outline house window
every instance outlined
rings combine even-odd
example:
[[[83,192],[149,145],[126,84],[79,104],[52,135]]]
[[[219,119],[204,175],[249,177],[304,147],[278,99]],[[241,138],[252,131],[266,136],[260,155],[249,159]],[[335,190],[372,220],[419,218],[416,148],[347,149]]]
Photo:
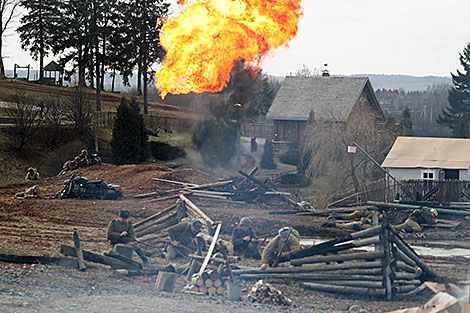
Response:
[[[422,177],[423,179],[434,180],[434,171],[430,170],[423,170],[422,173]]]

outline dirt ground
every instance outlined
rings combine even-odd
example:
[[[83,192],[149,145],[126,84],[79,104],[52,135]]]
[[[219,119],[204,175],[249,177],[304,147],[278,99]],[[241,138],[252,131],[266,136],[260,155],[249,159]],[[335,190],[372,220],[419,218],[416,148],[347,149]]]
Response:
[[[275,284],[295,304],[288,308],[230,301],[221,296],[215,297],[186,295],[181,290],[185,281],[181,278],[174,294],[158,294],[154,293],[155,276],[125,277],[106,267],[89,263],[86,273],[56,265],[31,265],[0,263],[0,312],[156,312],[194,312],[198,311],[227,312],[348,312],[351,307],[361,308],[366,312],[384,312],[424,304],[431,296],[430,290],[405,301],[385,301],[329,294],[307,290],[296,284]],[[173,204],[174,200],[163,202],[150,202],[146,199],[133,199],[134,195],[165,189],[173,189],[171,185],[151,181],[156,177],[202,184],[214,181],[214,177],[194,169],[181,169],[173,170],[153,165],[132,165],[118,166],[104,164],[75,171],[91,180],[104,179],[108,183],[114,183],[122,186],[125,198],[115,201],[83,200],[58,200],[49,198],[62,189],[64,181],[69,175],[42,179],[39,183],[43,198],[34,200],[19,200],[11,198],[14,193],[26,189],[25,183],[0,187],[0,254],[60,256],[59,249],[62,244],[73,245],[72,232],[78,229],[83,249],[101,253],[109,249],[105,236],[107,224],[124,208],[131,212],[133,221],[137,221]],[[270,205],[246,204],[228,204],[224,202],[202,200],[191,199],[212,218],[223,222],[222,233],[229,234],[242,216],[252,216],[259,234],[269,233],[283,226],[288,225],[298,228],[302,235],[331,237],[340,233],[320,228],[326,218],[289,215],[269,215],[268,211],[281,209]],[[469,259],[461,257],[443,257],[425,256],[424,260],[439,274],[450,280],[466,280],[470,275]],[[463,219],[458,231],[442,230],[429,230],[416,238],[409,236],[411,240],[431,239],[466,240],[470,229],[468,221]],[[157,267],[165,264],[159,253],[151,252],[150,257],[150,267]],[[253,282],[247,282],[245,286],[248,290]],[[393,212],[394,218],[399,218],[399,212]]]

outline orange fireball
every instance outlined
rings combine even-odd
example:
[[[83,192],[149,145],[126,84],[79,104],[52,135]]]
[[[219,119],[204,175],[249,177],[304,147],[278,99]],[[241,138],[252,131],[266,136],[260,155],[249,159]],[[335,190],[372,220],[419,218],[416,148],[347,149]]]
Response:
[[[230,78],[230,71],[236,61],[243,60],[255,67],[259,65],[262,59],[271,50],[286,45],[297,34],[299,17],[302,15],[301,0],[178,0],[178,4],[185,5],[177,17],[167,20],[163,25],[160,40],[162,47],[167,51],[162,68],[155,74],[155,85],[163,99],[168,93],[177,94],[193,92],[217,92],[223,90]]]

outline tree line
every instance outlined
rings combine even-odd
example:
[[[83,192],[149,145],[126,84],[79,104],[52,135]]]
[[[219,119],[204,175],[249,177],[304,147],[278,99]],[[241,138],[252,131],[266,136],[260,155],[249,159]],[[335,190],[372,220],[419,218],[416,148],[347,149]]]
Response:
[[[20,26],[17,30],[19,34],[22,48],[29,51],[34,59],[39,60],[40,68],[40,74],[39,81],[43,79],[44,57],[51,54],[57,57],[59,66],[65,69],[65,77],[69,79],[76,74],[78,78],[78,85],[96,88],[97,94],[97,110],[101,111],[100,96],[100,91],[104,89],[104,76],[107,71],[113,79],[112,88],[114,92],[114,79],[117,74],[122,76],[125,85],[129,85],[129,77],[137,70],[138,93],[144,95],[144,113],[148,112],[147,99],[147,88],[153,73],[152,67],[156,64],[161,63],[164,57],[164,51],[160,44],[159,32],[157,28],[159,18],[168,16],[170,4],[163,0],[119,0],[115,1],[107,0],[20,0],[19,4],[27,12],[21,17]]]

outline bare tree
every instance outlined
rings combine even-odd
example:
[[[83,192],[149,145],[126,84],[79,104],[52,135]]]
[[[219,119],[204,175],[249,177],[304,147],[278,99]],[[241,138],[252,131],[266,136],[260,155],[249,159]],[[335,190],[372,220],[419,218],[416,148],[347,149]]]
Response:
[[[92,115],[93,113],[91,104],[86,95],[85,88],[81,86],[78,86],[73,89],[70,99],[66,102],[65,115],[67,120],[72,123],[77,134],[80,138],[85,139],[87,135],[91,133],[91,127]]]
[[[9,24],[14,16],[15,11],[18,6],[20,2],[19,0],[0,0],[0,79],[5,77],[5,70],[3,60],[3,54],[2,50],[3,44],[3,38]]]
[[[294,74],[291,73],[288,75],[292,76],[305,77],[309,77],[320,76],[320,70],[317,68],[310,69],[307,65],[303,64],[301,68],[297,70],[296,71]]]
[[[11,133],[11,145],[18,150],[22,150],[34,137],[41,126],[43,121],[42,116],[47,115],[47,108],[45,113],[44,108],[28,101],[24,94],[17,94],[16,97],[15,103],[6,109],[6,113],[12,122],[14,126]]]

